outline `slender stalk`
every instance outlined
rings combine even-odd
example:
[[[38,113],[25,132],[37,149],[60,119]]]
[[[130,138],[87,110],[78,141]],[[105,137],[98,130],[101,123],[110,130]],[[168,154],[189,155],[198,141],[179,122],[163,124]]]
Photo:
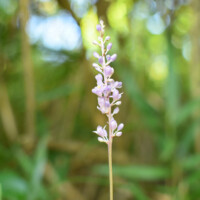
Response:
[[[94,57],[98,59],[99,64],[93,62],[93,67],[100,73],[94,77],[97,81],[97,86],[91,91],[98,96],[98,110],[99,110],[108,117],[109,133],[107,135],[106,126],[98,126],[96,131],[92,131],[99,136],[98,139],[101,142],[105,142],[108,146],[108,153],[109,175],[109,182],[110,196],[110,200],[113,200],[113,183],[112,162],[112,143],[113,137],[117,136],[118,137],[122,135],[121,129],[122,130],[124,126],[123,122],[118,125],[113,116],[119,112],[119,107],[115,107],[112,112],[112,107],[120,105],[121,103],[120,99],[122,94],[119,93],[118,88],[122,88],[122,82],[115,81],[111,77],[114,72],[114,70],[109,64],[116,60],[118,54],[113,54],[111,57],[108,53],[112,46],[112,43],[108,43],[105,49],[106,42],[110,40],[110,36],[106,36],[104,41],[104,24],[102,20],[100,20],[100,24],[97,25],[97,30],[100,34],[100,37],[97,38],[99,42],[95,41],[92,43],[98,46],[101,50],[101,56],[96,52],[93,53]]]
[[[111,120],[111,105],[109,111],[108,115],[109,131],[109,135],[108,150],[108,154],[109,170],[109,177],[110,193],[110,200],[113,200],[113,181],[112,164],[112,137]],[[105,61],[105,49],[103,39],[102,37],[101,43],[101,47],[103,48],[101,48],[103,60],[103,66],[102,64],[103,70],[104,70],[106,66]],[[105,73],[104,74],[104,82],[106,86],[107,84],[107,79]]]
[[[109,135],[108,150],[108,154],[109,170],[109,176],[110,192],[110,200],[113,200],[113,180],[112,165],[112,131],[110,123],[111,121],[111,110],[110,108],[109,115]]]

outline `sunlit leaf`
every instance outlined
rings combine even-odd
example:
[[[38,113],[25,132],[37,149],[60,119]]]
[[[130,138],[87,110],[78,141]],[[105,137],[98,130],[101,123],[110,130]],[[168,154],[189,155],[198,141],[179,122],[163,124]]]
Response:
[[[5,170],[7,171],[4,171],[0,172],[0,183],[2,187],[2,192],[3,197],[21,197],[25,196],[28,190],[27,183],[24,179],[24,178],[21,177],[13,171]]]

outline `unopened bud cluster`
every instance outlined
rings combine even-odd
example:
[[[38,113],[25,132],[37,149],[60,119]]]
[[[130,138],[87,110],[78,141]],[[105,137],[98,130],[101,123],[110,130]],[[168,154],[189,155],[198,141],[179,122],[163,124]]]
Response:
[[[112,47],[112,43],[109,42],[110,38],[110,36],[106,36],[104,40],[104,29],[105,27],[103,22],[101,19],[100,23],[96,27],[97,31],[101,34],[98,38],[98,42],[94,40],[93,44],[98,46],[101,50],[101,55],[100,55],[96,52],[93,53],[94,57],[98,59],[98,65],[97,63],[93,63],[93,67],[100,73],[95,76],[97,82],[97,86],[96,87],[92,89],[92,92],[98,96],[98,104],[97,109],[99,109],[102,113],[107,115],[108,119],[109,133],[109,138],[106,130],[106,126],[102,127],[98,126],[96,131],[93,131],[99,136],[98,139],[100,142],[104,142],[108,144],[111,139],[115,136],[121,136],[122,134],[121,130],[122,130],[124,126],[122,123],[118,125],[115,119],[114,120],[114,115],[118,113],[119,111],[119,107],[115,107],[121,104],[120,98],[121,100],[122,93],[120,93],[118,89],[122,87],[122,82],[115,81],[111,78],[114,72],[114,69],[109,65],[116,60],[117,56],[117,54],[110,55],[108,54],[110,50]]]

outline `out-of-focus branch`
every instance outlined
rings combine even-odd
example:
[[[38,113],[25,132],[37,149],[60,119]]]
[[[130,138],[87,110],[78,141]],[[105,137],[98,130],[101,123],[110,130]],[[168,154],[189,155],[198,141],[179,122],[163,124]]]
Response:
[[[57,0],[58,3],[60,7],[70,12],[72,16],[76,21],[80,26],[80,20],[75,14],[72,9],[71,10],[70,4],[68,0]]]
[[[5,130],[7,138],[11,141],[15,140],[16,139],[18,134],[17,127],[15,121],[14,115],[12,109],[9,99],[6,86],[2,79],[1,81],[0,79],[0,114],[2,121],[3,126]]]
[[[96,5],[97,5],[97,13],[100,18],[103,19],[106,24],[108,23],[107,20],[107,8],[109,7],[110,3],[110,1],[98,1]]]
[[[200,29],[199,31],[200,23],[200,15],[199,11],[200,7],[200,2],[195,0],[193,1],[192,2],[192,7],[194,14],[195,19],[193,23],[194,23],[191,33],[191,38],[192,48],[191,59],[190,74],[191,94],[192,98],[196,98],[200,96],[200,56],[199,58],[200,52],[200,46],[199,41]],[[197,127],[195,135],[196,135],[195,144],[195,148],[197,152],[200,152],[200,127]],[[198,110],[194,113],[193,118],[195,121],[200,115],[200,111]]]
[[[33,67],[31,59],[31,50],[28,36],[26,32],[26,27],[29,17],[29,1],[27,0],[20,0],[20,12],[21,32],[21,57],[24,70],[24,81],[25,85],[26,105],[26,113],[25,126],[26,136],[33,138],[35,133],[35,99],[34,82]]]

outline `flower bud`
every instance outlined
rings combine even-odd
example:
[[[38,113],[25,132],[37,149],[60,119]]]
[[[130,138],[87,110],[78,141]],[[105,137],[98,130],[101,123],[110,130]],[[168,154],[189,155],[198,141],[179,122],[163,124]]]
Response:
[[[118,130],[119,131],[123,129],[124,125],[123,123],[119,124],[117,131]]]
[[[111,62],[115,61],[117,57],[117,54],[113,54],[110,59]]]
[[[111,57],[110,55],[106,55],[107,62],[108,61],[109,61]]]
[[[110,40],[110,36],[106,36],[105,41],[109,41]]]
[[[103,138],[99,137],[98,136],[98,141],[101,142],[105,142],[105,140]]]
[[[114,131],[117,127],[117,123],[114,119],[112,120],[110,125],[112,130]]]
[[[121,88],[122,86],[122,82],[116,81],[115,80],[114,87],[117,88]]]
[[[97,63],[93,63],[92,66],[96,68],[99,67],[100,67]]]
[[[101,25],[99,23],[96,27],[97,31],[101,32],[99,31],[101,31]]]
[[[121,98],[121,94],[119,94],[119,92],[116,88],[113,92],[113,100],[115,101],[120,99]]]
[[[114,104],[117,105],[121,105],[121,101],[118,101]]]
[[[120,137],[122,134],[122,132],[118,132],[117,131],[116,136]]]
[[[101,56],[96,52],[94,52],[93,55],[95,58],[99,58]]]
[[[93,41],[94,46],[95,45],[99,45],[100,44],[96,41]]]
[[[117,114],[119,112],[119,108],[117,107],[116,107],[113,112],[112,115]]]
[[[101,55],[98,60],[101,65],[103,65],[103,57]]]
[[[109,43],[107,46],[107,50],[109,51],[112,47],[112,43]]]

